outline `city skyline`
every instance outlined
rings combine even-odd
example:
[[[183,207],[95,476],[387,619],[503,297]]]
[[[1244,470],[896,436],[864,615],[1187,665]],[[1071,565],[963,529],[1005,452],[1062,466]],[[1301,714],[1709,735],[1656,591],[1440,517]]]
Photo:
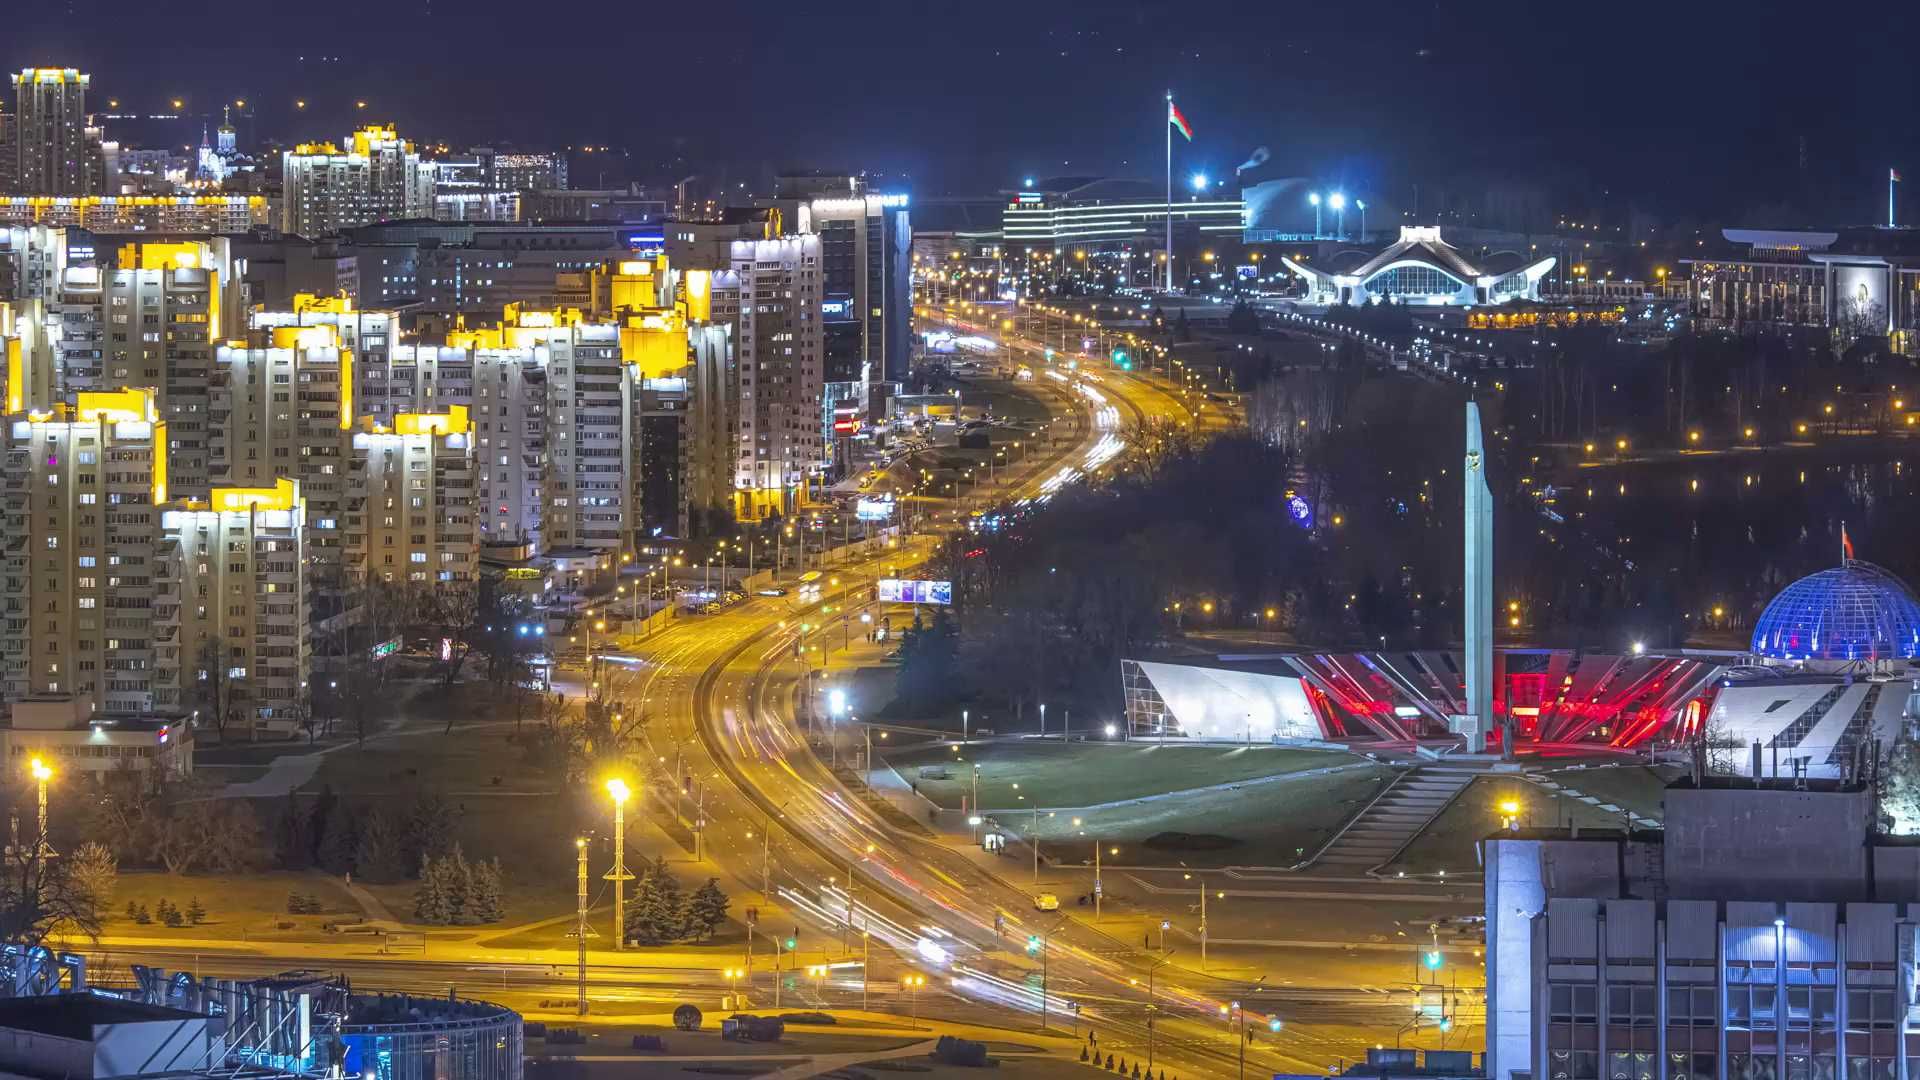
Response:
[[[429,2],[376,10],[381,32],[338,46],[308,40],[288,17],[214,2],[231,34],[81,20],[57,11],[24,14],[10,51],[14,65],[57,64],[91,71],[97,97],[155,110],[181,99],[187,112],[214,119],[233,100],[247,100],[264,138],[331,138],[353,123],[377,119],[440,142],[606,147],[640,180],[707,172],[754,184],[781,168],[863,169],[906,177],[918,194],[986,193],[1034,174],[1153,175],[1160,160],[1155,101],[1170,86],[1197,127],[1182,166],[1226,176],[1258,146],[1270,147],[1276,169],[1406,199],[1409,188],[1500,176],[1697,217],[1731,206],[1819,206],[1842,221],[1869,220],[1878,204],[1871,180],[1913,150],[1912,136],[1884,123],[1870,102],[1898,97],[1906,83],[1890,50],[1912,15],[1890,10],[1885,26],[1828,22],[1786,41],[1750,8],[1627,5],[1594,22],[1533,18],[1522,4],[1481,7],[1470,20],[1425,3],[1389,3],[1365,20],[1227,4],[1197,18],[1143,4],[850,10],[823,15],[752,4],[742,13],[757,32],[733,36],[674,12],[639,26],[622,24],[611,7],[577,9],[575,26],[498,49],[513,6],[482,0],[454,19]],[[1830,93],[1802,94],[1776,73],[1822,51],[1851,59]],[[498,78],[502,67],[564,74],[560,79]],[[615,170],[579,166],[575,187]],[[475,57],[474,62],[427,62],[423,57]]]

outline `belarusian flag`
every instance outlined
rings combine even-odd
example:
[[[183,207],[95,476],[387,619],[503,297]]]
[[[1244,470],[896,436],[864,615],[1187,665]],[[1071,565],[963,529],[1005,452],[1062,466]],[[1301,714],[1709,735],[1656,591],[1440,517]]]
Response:
[[[1168,106],[1168,121],[1190,142],[1194,136],[1187,120],[1174,103],[1169,99]]]

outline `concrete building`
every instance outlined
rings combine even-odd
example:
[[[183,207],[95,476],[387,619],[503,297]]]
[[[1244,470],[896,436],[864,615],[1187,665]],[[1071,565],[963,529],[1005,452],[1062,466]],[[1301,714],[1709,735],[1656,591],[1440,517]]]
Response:
[[[66,229],[41,225],[0,225],[0,302],[50,299],[57,295],[61,272],[68,262]]]
[[[89,1080],[143,1076],[205,1076],[207,1064],[220,1056],[209,1034],[209,1016],[172,1007],[122,1000],[83,991],[0,999],[0,1073],[27,1078],[55,1077]]]
[[[634,257],[621,226],[571,224],[539,225],[476,221],[401,221],[353,229],[348,232],[364,302],[377,308],[417,304],[434,311],[470,315],[495,315],[511,303],[533,308],[581,306],[580,298],[565,295],[564,277],[591,272],[611,262]]]
[[[156,637],[166,646],[156,657],[156,706],[175,711],[199,709],[202,724],[214,723],[229,735],[288,737],[298,732],[307,714],[310,655],[307,559],[303,539],[305,508],[298,481],[282,478],[265,487],[215,487],[205,502],[184,501],[161,512],[156,568],[159,587],[152,620]]]
[[[821,237],[823,363],[827,382],[858,382],[863,390],[870,381],[904,381],[911,354],[911,231],[905,194],[867,194],[843,198],[814,198],[809,205],[812,231]]]
[[[1911,229],[1874,228],[1824,230],[1722,229],[1719,242],[1710,240],[1693,258],[1680,260],[1689,267],[1690,314],[1705,328],[1735,330],[1763,328],[1777,333],[1804,333],[1846,345],[1860,338],[1887,338],[1894,351],[1911,355],[1920,347],[1920,240]]]
[[[161,416],[153,389],[80,393],[75,407],[60,405],[45,413],[15,414],[8,421],[5,476],[0,485],[5,498],[5,621],[0,640],[6,700],[71,694],[93,712],[139,715],[155,709],[156,643],[155,606],[164,578],[154,558],[161,508],[168,500],[170,427]]]
[[[243,290],[235,289],[227,240],[216,237],[195,241],[163,242],[135,241],[120,247],[115,267],[69,266],[63,274],[59,296],[47,309],[55,333],[60,395],[133,386],[154,387],[161,416],[168,421],[172,443],[170,488],[182,496],[203,498],[210,486],[208,418],[215,346],[242,324]]]
[[[784,235],[786,216],[779,207],[728,207],[720,214],[718,220],[669,220],[663,228],[665,252],[671,264],[684,270],[724,271],[731,267],[733,242],[745,240],[769,240]]]
[[[47,410],[59,399],[54,347],[49,326],[46,303],[37,300],[9,303],[0,301],[0,360],[4,360],[4,397],[6,414]]]
[[[272,223],[267,198],[261,195],[182,195],[30,196],[0,197],[0,225],[45,225],[51,227],[78,227],[102,234],[138,233],[235,234]]]
[[[90,77],[72,68],[28,68],[12,76],[16,107],[8,131],[13,157],[13,192],[39,196],[90,196],[109,193],[100,128],[93,126],[85,105]]]
[[[113,715],[92,711],[90,699],[73,693],[25,698],[8,703],[8,716],[0,722],[0,759],[9,775],[22,775],[31,761],[38,756],[61,775],[83,774],[98,776],[120,768],[151,770],[175,777],[191,776],[195,731],[185,715]]]
[[[732,274],[738,289],[738,318],[735,336],[738,396],[737,458],[734,469],[735,511],[743,519],[759,519],[774,509],[790,514],[805,487],[825,472],[825,442],[820,421],[824,382],[822,361],[820,239],[817,235],[798,235],[763,241],[736,241],[732,248]]]
[[[370,125],[349,134],[344,147],[330,142],[300,144],[283,154],[283,199],[281,225],[283,231],[307,237],[317,237],[364,224],[411,217],[430,217],[433,204],[433,169],[424,165],[414,147],[390,126]]]
[[[442,413],[400,413],[389,428],[364,417],[351,435],[350,494],[346,510],[346,566],[353,579],[413,583],[474,581],[478,572],[478,540],[473,439],[466,406],[451,405]]]
[[[1737,1080],[1741,1078],[1906,1080],[1920,1074],[1920,1024],[1916,1024],[1914,957],[1920,941],[1920,848],[1876,835],[1874,795],[1864,787],[1825,781],[1762,783],[1746,779],[1712,778],[1667,788],[1664,833],[1583,835],[1520,829],[1484,841],[1488,1076],[1497,1080],[1532,1077],[1572,1080]]]
[[[338,572],[342,560],[343,524],[349,466],[347,447],[353,407],[353,355],[339,343],[337,324],[282,326],[254,335],[272,343],[256,347],[219,346],[210,396],[209,473],[215,485],[245,488],[271,487],[280,477],[298,480],[305,503],[305,551],[315,565],[317,583],[330,587],[342,584]]]

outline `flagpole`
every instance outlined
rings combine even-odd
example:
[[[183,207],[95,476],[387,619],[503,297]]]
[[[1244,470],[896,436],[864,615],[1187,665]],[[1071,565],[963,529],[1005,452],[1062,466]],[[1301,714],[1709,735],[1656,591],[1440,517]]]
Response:
[[[1170,88],[1166,93],[1166,107],[1162,125],[1166,141],[1166,212],[1165,235],[1166,261],[1165,287],[1168,293],[1172,293],[1174,256],[1173,251],[1171,205],[1171,139],[1173,98]]]
[[[1890,168],[1888,182],[1888,227],[1891,229],[1896,227],[1895,220],[1895,186],[1897,182],[1897,171]]]

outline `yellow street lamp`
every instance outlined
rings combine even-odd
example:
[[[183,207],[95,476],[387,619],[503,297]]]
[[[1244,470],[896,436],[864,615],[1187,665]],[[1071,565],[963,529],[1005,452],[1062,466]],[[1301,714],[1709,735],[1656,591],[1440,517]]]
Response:
[[[53,770],[37,755],[30,760],[29,772],[37,784],[38,833],[36,856],[40,858],[48,858],[53,856],[54,852],[48,841],[47,785],[53,774]]]
[[[605,781],[605,788],[614,803],[614,857],[613,866],[604,878],[613,882],[615,891],[614,918],[614,934],[616,951],[624,949],[624,884],[634,877],[624,868],[624,805],[632,793],[624,778],[614,777]]]

